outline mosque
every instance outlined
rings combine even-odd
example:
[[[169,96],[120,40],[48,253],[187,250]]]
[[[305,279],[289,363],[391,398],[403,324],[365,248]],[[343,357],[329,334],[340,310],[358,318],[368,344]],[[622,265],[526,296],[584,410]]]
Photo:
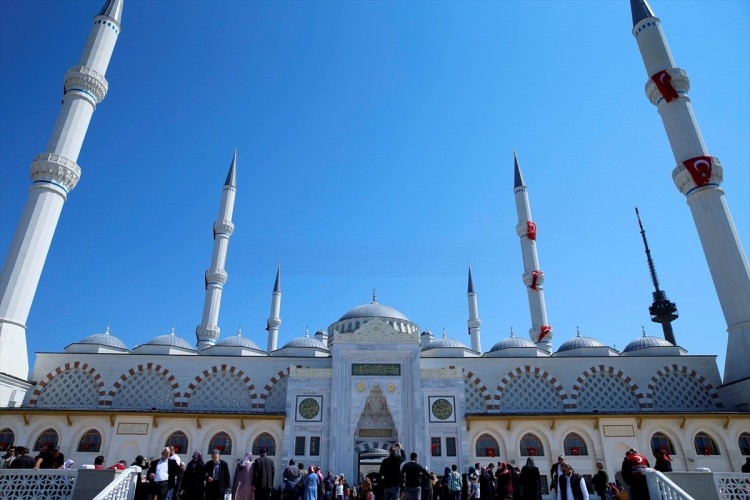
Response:
[[[250,449],[268,448],[279,471],[290,457],[353,478],[379,460],[394,441],[415,452],[430,470],[501,460],[520,466],[531,456],[544,474],[561,453],[580,471],[595,471],[595,461],[604,461],[612,478],[627,449],[668,449],[676,472],[706,467],[714,471],[739,471],[750,451],[750,283],[747,263],[721,190],[722,168],[718,159],[707,154],[689,102],[687,73],[673,63],[660,22],[645,0],[631,0],[634,33],[648,73],[647,95],[662,117],[677,163],[672,176],[690,205],[728,325],[728,351],[723,378],[713,356],[689,355],[670,338],[674,307],[656,283],[651,315],[664,326],[665,338],[644,335],[620,351],[580,334],[555,346],[544,303],[544,278],[536,251],[536,228],[531,215],[531,195],[516,157],[513,184],[530,317],[529,337],[512,335],[483,350],[476,292],[469,269],[467,298],[470,345],[421,329],[416,319],[376,300],[350,309],[324,329],[278,346],[282,290],[281,268],[277,272],[270,299],[267,346],[261,347],[240,332],[220,339],[218,321],[237,184],[237,155],[232,159],[222,191],[210,268],[205,275],[206,298],[195,344],[171,332],[132,349],[108,331],[76,340],[59,353],[38,353],[31,371],[26,364],[25,324],[59,214],[81,171],[76,162],[94,107],[107,95],[105,73],[119,33],[123,0],[108,0],[96,17],[81,59],[66,75],[64,100],[47,151],[33,159],[30,196],[3,268],[0,295],[0,451],[15,442],[38,449],[57,443],[79,464],[91,463],[101,453],[109,463],[142,454],[154,457],[164,445],[174,445],[180,454],[218,448],[230,463]]]

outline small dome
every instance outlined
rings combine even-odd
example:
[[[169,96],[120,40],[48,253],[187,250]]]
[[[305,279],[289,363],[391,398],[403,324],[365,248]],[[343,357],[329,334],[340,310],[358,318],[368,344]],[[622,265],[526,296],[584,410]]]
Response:
[[[110,330],[109,326],[105,329],[105,333],[91,335],[85,338],[78,343],[83,344],[97,344],[126,350],[128,349],[124,343],[118,338],[110,334]]]
[[[328,350],[327,346],[322,342],[315,338],[311,338],[309,335],[309,328],[304,337],[299,337],[292,340],[287,343],[282,347],[287,348],[316,348],[321,349]]]
[[[338,321],[342,321],[348,319],[377,317],[386,318],[398,319],[406,321],[410,321],[403,313],[389,306],[377,303],[376,301],[371,303],[358,306],[345,313]]]
[[[448,338],[445,329],[443,331],[443,337],[438,339],[433,340],[424,346],[420,349],[423,351],[440,348],[459,348],[468,349],[468,347],[459,341],[454,339]]]
[[[231,347],[239,347],[260,350],[259,346],[251,340],[247,338],[242,336],[242,332],[240,328],[236,336],[229,337],[217,343],[216,346]]]
[[[566,341],[558,348],[557,352],[563,352],[581,348],[586,348],[605,347],[602,343],[595,339],[594,338],[581,336],[580,331],[578,331],[576,337],[572,339]]]
[[[650,336],[646,335],[644,330],[643,336],[637,339],[632,341],[624,348],[623,353],[630,352],[651,347],[674,347],[672,343],[662,338]]]
[[[150,345],[169,346],[187,349],[194,350],[193,346],[186,340],[180,337],[176,336],[174,332],[174,328],[172,328],[170,334],[162,335],[155,338],[147,342],[145,345]]]
[[[513,348],[527,348],[531,347],[533,348],[537,347],[531,340],[514,336],[513,330],[511,329],[510,337],[501,340],[493,346],[489,351],[492,352]]]

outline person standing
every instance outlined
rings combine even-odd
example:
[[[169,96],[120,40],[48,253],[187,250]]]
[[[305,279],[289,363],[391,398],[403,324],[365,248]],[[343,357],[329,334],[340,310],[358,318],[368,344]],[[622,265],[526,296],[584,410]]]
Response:
[[[553,465],[550,471],[550,476],[551,480],[550,487],[551,490],[557,490],[559,478],[562,474],[561,467],[562,463],[565,461],[565,457],[563,455],[559,455],[557,461],[558,462]],[[560,498],[559,493],[557,496],[558,500]]]
[[[15,453],[15,458],[10,464],[9,469],[35,469],[36,460],[32,457],[28,455],[28,449],[22,446],[17,446]]]
[[[468,500],[478,500],[480,497],[480,488],[478,482],[478,478],[476,472],[469,475],[469,479],[470,483],[468,493]]]
[[[453,464],[447,478],[447,486],[450,493],[450,500],[461,500],[461,494],[463,483],[460,473],[457,470],[457,465]]]
[[[327,475],[324,481],[324,500],[332,500],[334,492],[334,487],[335,479],[330,471],[328,471]]]
[[[253,500],[254,493],[252,485],[253,483],[253,456],[251,452],[247,452],[244,457],[237,465],[235,471],[232,489],[233,500]]]
[[[203,500],[205,493],[205,464],[202,455],[199,451],[194,451],[192,458],[187,464],[183,475],[181,496],[182,500]]]
[[[384,491],[383,500],[399,500],[400,496],[400,489],[402,484],[401,463],[405,461],[405,452],[399,443],[395,443],[389,450],[389,457],[385,458],[381,463],[379,472],[383,479],[382,484]]]
[[[265,446],[260,449],[260,456],[255,461],[253,469],[253,485],[256,500],[270,500],[271,492],[274,485],[275,469],[274,461],[267,456],[268,450]]]
[[[609,482],[607,473],[604,469],[604,465],[602,461],[597,461],[596,464],[597,470],[596,474],[592,477],[592,483],[594,487],[595,492],[599,495],[601,499],[605,498],[606,489]]]
[[[65,461],[65,457],[60,451],[60,447],[56,445],[51,450],[43,451],[37,457],[34,469],[62,469]]]
[[[666,450],[662,449],[654,449],[654,454],[656,461],[653,469],[663,473],[668,472],[672,472],[672,462],[671,458]]]
[[[511,472],[506,462],[500,462],[498,465],[498,469],[495,475],[497,482],[497,496],[498,500],[504,500],[508,498],[512,498],[513,492]]]
[[[494,466],[491,462],[487,467],[480,467],[477,471],[479,484],[481,495],[481,500],[493,500],[495,496],[495,479],[493,471]]]
[[[5,469],[9,468],[10,464],[15,458],[15,452],[16,448],[12,445],[10,445],[5,455],[2,456],[2,464],[1,468]]]
[[[541,476],[538,468],[530,456],[521,470],[519,482],[521,487],[521,491],[523,500],[539,500],[541,497]]]
[[[301,480],[301,474],[299,469],[295,464],[295,460],[291,457],[288,467],[284,470],[282,474],[283,492],[282,492],[284,500],[295,500],[298,496],[298,486]]]
[[[750,473],[750,457],[749,457],[745,459],[747,460],[746,461],[741,468],[741,472],[746,473]]]
[[[579,474],[575,473],[573,468],[566,462],[563,462],[561,466],[562,475],[560,477],[558,481],[558,497],[561,500],[589,500],[589,497],[584,478]]]
[[[650,500],[647,482],[646,483],[645,469],[650,466],[646,458],[639,454],[636,450],[631,448],[626,454],[621,469],[623,480],[630,488],[629,495],[630,500]]]
[[[314,466],[311,465],[308,470],[308,473],[305,475],[303,485],[304,485],[303,496],[303,500],[318,500],[318,487],[320,483],[320,478],[316,472]]]
[[[161,459],[152,461],[148,471],[148,477],[152,484],[152,495],[156,496],[158,500],[165,500],[170,489],[174,488],[176,477],[182,471],[175,461],[169,461],[169,456],[170,450],[166,446],[161,453]]]
[[[427,478],[431,480],[431,476],[427,470],[422,465],[417,462],[418,457],[417,453],[413,452],[410,455],[410,461],[405,464],[404,465],[401,470],[403,480],[405,496],[403,500],[420,500],[421,496],[421,481],[423,478]]]
[[[204,476],[206,481],[205,492],[205,500],[223,500],[225,493],[231,492],[230,474],[228,464],[220,458],[220,450],[215,449],[210,452],[212,460],[205,464],[204,469]]]

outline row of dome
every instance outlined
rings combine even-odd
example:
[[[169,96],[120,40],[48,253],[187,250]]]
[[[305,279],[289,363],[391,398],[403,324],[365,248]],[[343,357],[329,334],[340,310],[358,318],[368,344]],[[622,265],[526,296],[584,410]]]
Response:
[[[274,354],[306,355],[298,350],[313,349],[318,356],[329,354],[331,343],[336,334],[353,332],[372,319],[379,319],[386,322],[396,331],[407,334],[419,332],[419,327],[397,309],[374,302],[359,306],[347,312],[335,323],[330,326],[327,332],[319,330],[312,338],[307,330],[305,336],[296,338],[287,343]],[[67,347],[65,352],[90,352],[98,346],[113,349],[117,352],[150,353],[163,353],[164,347],[188,353],[198,352],[187,340],[175,335],[174,329],[168,334],[159,336],[130,351],[120,339],[111,335],[108,326],[104,333],[91,335]],[[583,336],[578,331],[576,337],[563,342],[554,354],[559,355],[593,355],[610,356],[619,354],[616,350],[604,345],[594,338]],[[492,356],[512,356],[525,354],[531,356],[544,356],[549,354],[536,346],[531,340],[515,336],[512,331],[510,337],[501,340],[492,347],[488,353]],[[218,354],[227,354],[238,349],[252,351],[260,356],[267,353],[248,337],[243,337],[240,329],[236,335],[228,337],[202,352],[207,355]],[[444,329],[442,338],[434,339],[431,332],[423,331],[420,336],[423,351],[433,351],[432,355],[448,354],[443,349],[462,349],[467,355],[477,354],[460,341],[448,338]],[[683,354],[684,350],[659,337],[647,336],[644,330],[643,336],[627,344],[622,354],[630,353],[650,348],[670,348],[676,354]]]

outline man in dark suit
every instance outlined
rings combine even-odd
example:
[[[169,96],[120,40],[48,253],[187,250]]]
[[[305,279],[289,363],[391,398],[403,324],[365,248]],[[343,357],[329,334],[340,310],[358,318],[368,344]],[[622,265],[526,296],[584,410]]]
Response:
[[[274,461],[267,456],[268,449],[264,447],[260,449],[260,456],[255,461],[253,465],[253,485],[255,492],[255,498],[258,500],[269,500],[272,489],[274,485],[275,467]]]
[[[220,452],[217,448],[211,451],[211,460],[205,464],[204,471],[206,481],[205,490],[205,500],[223,500],[225,493],[229,492],[231,487],[230,476],[228,465],[225,461],[220,459]]]
[[[152,485],[152,494],[157,496],[158,500],[165,500],[169,491],[175,487],[175,479],[180,474],[181,470],[180,466],[173,460],[169,460],[170,450],[167,446],[162,451],[160,460],[153,460],[148,470],[148,477]]]

